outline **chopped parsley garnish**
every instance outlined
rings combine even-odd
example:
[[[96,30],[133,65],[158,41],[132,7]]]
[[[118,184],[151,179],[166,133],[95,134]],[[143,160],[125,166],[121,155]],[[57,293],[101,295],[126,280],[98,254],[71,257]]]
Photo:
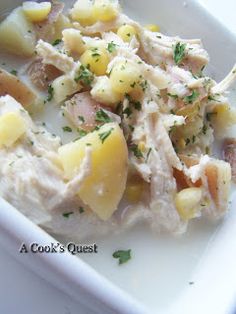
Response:
[[[179,41],[174,47],[174,51],[173,55],[175,63],[178,65],[181,63],[185,56],[185,54],[186,44],[181,44]]]
[[[92,82],[93,82],[94,78],[93,74],[85,67],[82,65],[81,64],[80,69],[78,75],[74,80],[77,82],[81,81],[85,86],[91,86]]]
[[[108,115],[104,110],[100,109],[100,110],[96,112],[96,114],[95,121],[104,123],[108,123],[112,121],[110,117]]]
[[[203,134],[205,135],[207,131],[207,126],[205,124],[202,129]]]
[[[178,99],[178,95],[167,93],[168,96],[175,99]]]
[[[142,107],[142,105],[139,101],[133,100],[129,94],[125,94],[125,96],[129,102],[129,104],[135,108],[136,110],[140,111]],[[124,112],[123,110],[123,113],[126,113],[128,117],[132,112],[130,108],[131,113],[130,111],[129,113],[129,109],[128,112]]]
[[[184,98],[184,102],[188,104],[192,104],[199,96],[200,95],[199,92],[198,92],[194,90],[191,95],[187,96]]]
[[[112,256],[117,259],[119,259],[119,265],[126,263],[127,261],[131,259],[131,251],[130,249],[128,250],[119,250],[114,252]]]
[[[147,155],[146,160],[147,161],[149,157],[152,150],[152,148],[149,148]]]
[[[77,131],[79,134],[79,136],[80,138],[86,136],[87,134],[87,132],[85,130],[81,129],[78,128]]]
[[[188,137],[185,141],[186,146],[190,144],[190,142],[191,142],[189,138]]]
[[[142,106],[140,102],[138,101],[133,101],[132,103],[135,109],[139,111],[141,110]]]
[[[132,133],[134,131],[134,127],[132,125],[128,125],[129,128]]]
[[[48,95],[47,100],[48,102],[52,100],[53,99],[54,91],[53,87],[50,85],[48,87]]]
[[[85,211],[83,207],[79,207],[79,213],[83,213]]]
[[[63,131],[66,132],[72,132],[72,131],[71,127],[67,126],[62,127]]]
[[[211,95],[209,95],[208,98],[208,100],[213,101],[220,102],[216,99]]]
[[[110,128],[109,130],[102,133],[100,133],[98,134],[100,139],[103,145],[104,142],[110,135],[114,129],[115,128]]]
[[[134,144],[131,146],[131,151],[132,151],[135,157],[139,159],[139,158],[143,158],[143,155],[141,151],[138,147],[138,145]]]
[[[69,216],[75,213],[73,212],[67,212],[62,214],[63,216],[63,217],[67,218],[71,217]]]
[[[123,114],[124,114],[128,117],[126,118],[130,117],[131,113],[132,115],[132,110],[128,107],[123,110]]]
[[[142,82],[141,81],[140,86],[144,92],[147,88],[148,86],[148,84],[147,80],[146,80]]]
[[[10,71],[11,74],[17,76],[18,73],[16,69],[15,71],[14,69]]]
[[[52,46],[55,46],[61,43],[63,41],[60,39],[56,39],[52,44]]]
[[[210,122],[212,117],[212,116],[217,115],[217,112],[210,112],[206,113],[206,120]]]
[[[107,48],[108,52],[112,53],[116,50],[116,46],[117,46],[115,43],[111,42],[109,43],[108,44]]]
[[[85,121],[85,120],[83,116],[78,116],[79,122],[80,120],[83,124]]]
[[[100,57],[100,54],[98,52],[94,52],[94,54],[93,52],[91,56],[94,57]]]

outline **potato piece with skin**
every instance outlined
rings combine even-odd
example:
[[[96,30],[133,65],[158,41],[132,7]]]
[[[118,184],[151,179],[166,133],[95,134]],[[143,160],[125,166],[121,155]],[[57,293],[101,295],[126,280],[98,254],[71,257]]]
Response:
[[[63,35],[62,39],[66,50],[73,54],[80,55],[86,50],[86,46],[84,42],[80,31],[75,29],[69,28],[71,29],[67,29],[63,30],[62,35]]]
[[[82,184],[80,191],[78,191],[80,198],[103,220],[108,220],[116,210],[119,203],[123,195],[125,189],[127,177],[128,161],[128,154],[127,145],[122,131],[117,123],[109,123],[104,125],[97,131],[95,131],[76,141],[77,142],[70,143],[59,148],[59,156],[64,168],[66,178],[70,179],[74,177],[79,169],[85,155],[85,152],[87,145],[91,145],[91,171],[89,175]]]
[[[51,85],[52,87],[53,99],[54,99],[56,103],[60,103],[66,99],[68,97],[81,90],[81,88],[82,88],[80,84],[75,82],[75,80],[69,75],[63,75],[55,79]]]
[[[115,19],[118,15],[119,11],[119,7],[118,2],[113,2],[109,0],[95,0],[94,3],[92,12],[95,19],[99,21],[105,22],[109,22]]]
[[[18,113],[14,112],[8,112],[0,117],[0,149],[4,146],[9,147],[15,143],[25,132],[27,128],[26,124],[23,118]]]
[[[33,104],[36,99],[36,97],[35,93],[15,76],[0,68],[0,96],[10,95],[14,98],[25,107],[27,107]]]
[[[114,67],[113,67],[110,75],[110,79],[112,88],[115,92],[123,94],[123,95],[130,92],[134,90],[135,87],[139,84],[141,80],[142,74],[137,64],[136,64],[129,60],[128,60],[117,63]]]
[[[42,2],[38,3],[34,1],[26,1],[28,2],[24,2],[22,6],[23,7],[23,11],[27,18],[32,22],[41,22],[45,20],[48,16],[51,10],[51,3],[49,2]]]
[[[96,101],[109,106],[115,109],[117,105],[123,98],[122,94],[115,92],[112,88],[110,80],[107,76],[100,76],[102,77],[98,77],[91,91],[92,98],[96,100]]]
[[[88,26],[94,24],[96,21],[92,11],[93,11],[93,5],[92,1],[88,0],[78,0],[74,5],[72,9],[71,10],[71,18],[75,21],[79,22],[82,26]]]
[[[180,216],[183,220],[187,221],[195,217],[196,217],[202,197],[202,192],[201,188],[191,187],[192,188],[187,188],[183,190],[176,194],[175,201],[176,208]]]
[[[107,70],[107,67],[110,61],[108,53],[104,50],[97,48],[92,48],[87,50],[83,53],[83,54],[80,59],[80,62],[92,72],[96,74],[98,76],[105,75]]]
[[[26,57],[29,57],[33,55],[36,43],[36,38],[33,25],[26,17],[21,7],[19,7],[12,11],[10,15],[0,24],[0,47],[14,54]]]

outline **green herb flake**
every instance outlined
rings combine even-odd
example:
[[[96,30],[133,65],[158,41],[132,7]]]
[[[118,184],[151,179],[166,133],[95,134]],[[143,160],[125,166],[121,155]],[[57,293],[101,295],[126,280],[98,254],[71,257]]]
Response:
[[[56,39],[52,44],[52,46],[55,46],[61,43],[62,41],[62,39]]]
[[[95,121],[104,123],[108,123],[112,121],[112,120],[104,110],[100,109],[100,110],[96,112],[96,114]]]
[[[200,94],[198,94],[200,93],[194,90],[191,95],[187,96],[184,98],[184,102],[188,104],[191,104],[196,101]]]
[[[185,54],[186,44],[182,44],[179,42],[174,46],[174,50],[173,55],[175,63],[178,65],[181,63],[185,56]]]
[[[93,52],[91,56],[94,57],[100,57],[100,54],[98,52],[94,52],[94,54]]]
[[[48,87],[48,94],[47,101],[49,102],[53,99],[54,91],[53,87],[50,85]]]
[[[207,131],[207,126],[205,124],[202,129],[202,133],[205,135]]]
[[[132,125],[128,125],[129,128],[132,133],[134,131],[134,127]]]
[[[108,43],[107,49],[109,53],[113,53],[116,49],[116,45],[117,46],[114,42],[109,42],[111,43]]]
[[[17,76],[18,73],[16,69],[15,71],[14,69],[10,71],[11,74]]]
[[[132,151],[135,157],[139,159],[139,158],[143,158],[143,155],[141,151],[138,147],[138,145],[134,144],[131,146],[131,151]]]
[[[178,95],[168,93],[167,95],[172,98],[177,99],[178,99]]]
[[[105,141],[110,135],[114,129],[115,128],[110,128],[109,130],[102,133],[98,134],[100,139],[102,143],[102,145]]]
[[[209,95],[208,98],[208,100],[217,102],[221,102],[216,99],[211,95]]]
[[[80,206],[79,209],[79,213],[81,214],[85,212],[83,211],[85,211],[83,207]]]
[[[140,111],[142,107],[141,103],[139,101],[136,101],[132,102],[133,105],[136,110]]]
[[[209,123],[210,122],[213,116],[218,114],[216,113],[218,112],[209,112],[207,113],[206,114],[206,119]]]
[[[152,148],[149,148],[146,158],[146,162],[149,158],[150,154],[152,150]]]
[[[77,131],[79,134],[79,138],[83,137],[87,135],[87,132],[85,130],[81,129],[78,128]]]
[[[83,116],[78,116],[79,122],[80,120],[83,124],[85,121],[85,120]]]
[[[147,89],[148,85],[147,79],[146,81],[145,79],[144,81],[140,83],[140,87],[142,88],[143,92]]]
[[[126,115],[127,118],[131,116],[132,112],[132,110],[128,107],[123,110],[123,115]]]
[[[80,69],[78,75],[74,80],[77,82],[81,82],[86,86],[91,86],[92,82],[93,82],[94,78],[93,74],[85,67],[82,65],[81,64]]]
[[[75,213],[73,212],[66,212],[61,215],[65,218],[68,218],[73,214]]]
[[[62,126],[63,131],[66,132],[70,132],[71,133],[72,132],[72,128],[68,126],[64,126],[63,128]]]
[[[119,259],[119,265],[126,263],[127,261],[131,259],[131,249],[127,250],[118,250],[114,252],[112,256],[117,259]]]

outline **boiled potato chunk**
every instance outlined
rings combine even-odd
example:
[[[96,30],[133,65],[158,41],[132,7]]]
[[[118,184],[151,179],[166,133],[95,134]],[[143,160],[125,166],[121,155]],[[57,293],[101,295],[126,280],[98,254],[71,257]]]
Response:
[[[66,99],[68,97],[77,92],[82,88],[80,84],[75,82],[75,80],[69,75],[62,75],[54,80],[52,84],[53,98],[56,103],[60,103]]]
[[[93,14],[93,5],[92,1],[88,0],[78,0],[74,5],[74,6],[71,11],[71,16],[73,20],[79,22],[82,26],[86,26],[91,25],[96,22],[96,20]]]
[[[14,112],[10,112],[5,114],[0,117],[0,149],[4,146],[9,147],[12,145],[25,133],[26,129],[26,124],[24,120],[18,113]]]
[[[182,190],[178,193],[177,194],[175,198],[175,202],[176,208],[181,218],[186,221],[196,217],[197,212],[202,198],[202,192],[201,188],[193,187],[189,188],[187,188]]]
[[[63,30],[62,33],[63,36],[62,39],[64,43],[65,49],[71,53],[74,53],[78,55],[81,55],[86,49],[85,42],[84,44],[83,38],[80,31],[72,28],[68,28]]]
[[[19,7],[12,11],[10,15],[0,24],[0,46],[10,52],[14,54],[23,56],[28,57],[33,55],[35,47],[36,41],[36,36],[34,32],[33,24],[28,20],[23,12],[22,8]]]
[[[108,22],[114,20],[117,16],[119,12],[119,9],[118,2],[107,0],[96,0],[94,1],[93,10],[93,14],[96,20],[98,20],[104,22]]]
[[[125,94],[130,92],[134,90],[135,87],[139,85],[142,75],[142,74],[137,64],[136,64],[129,60],[125,60],[118,63],[114,66],[111,72],[110,76],[111,84],[112,88],[115,92]]]
[[[22,4],[23,10],[27,18],[32,22],[41,22],[47,18],[51,10],[51,3],[49,2],[42,2],[38,3],[33,1],[27,1]]]
[[[126,142],[122,131],[117,123],[109,123],[102,126],[99,130],[95,131],[76,141],[63,146],[59,150],[59,156],[62,162],[64,168],[65,174],[68,179],[72,179],[80,170],[80,166],[85,155],[86,147],[91,147],[91,171],[87,178],[84,181],[79,192],[80,198],[103,220],[108,220],[116,210],[119,203],[124,193],[127,177],[128,152]]]
[[[119,102],[123,99],[122,95],[114,91],[113,91],[110,80],[107,76],[102,76],[98,77],[91,91],[91,94],[93,98],[94,99],[98,102],[111,107],[116,108]]]
[[[135,28],[131,25],[123,25],[118,29],[117,34],[124,42],[130,42],[132,40],[133,36],[137,35],[137,32]]]
[[[80,59],[80,62],[92,72],[98,76],[105,75],[106,73],[107,67],[109,63],[110,60],[108,54],[106,50],[104,50],[96,48],[93,48],[86,50],[83,54]]]

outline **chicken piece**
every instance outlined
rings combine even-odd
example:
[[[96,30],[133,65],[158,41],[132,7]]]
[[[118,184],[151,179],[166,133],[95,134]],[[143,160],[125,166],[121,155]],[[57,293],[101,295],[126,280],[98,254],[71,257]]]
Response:
[[[36,96],[34,92],[26,85],[16,76],[12,74],[11,74],[4,70],[0,68],[0,96],[10,95],[23,105],[25,107],[27,107],[33,104],[37,97]]]
[[[96,119],[96,112],[101,108],[97,102],[91,98],[90,93],[88,92],[84,92],[82,93],[78,93],[74,95],[71,99],[65,102],[64,112],[68,119],[76,126],[84,130],[89,131],[93,130],[98,123],[95,119]]]
[[[233,84],[236,80],[236,63],[233,68],[227,76],[219,83],[213,87],[212,86],[211,93],[214,94],[221,94],[227,91]]]
[[[184,162],[185,166],[190,169],[190,173],[198,174],[199,178],[195,180],[192,179],[188,171],[182,171],[182,172],[174,170],[174,175],[176,179],[178,185],[181,189],[189,187],[199,187],[204,186],[208,192],[210,197],[215,205],[213,210],[210,210],[209,214],[213,217],[218,218],[227,210],[228,204],[228,198],[230,187],[231,177],[231,173],[230,164],[226,162],[208,157],[205,162],[201,162],[204,158],[203,156],[200,160],[198,157],[192,156],[179,155],[180,159]]]
[[[235,183],[236,183],[236,139],[234,138],[226,138],[223,144],[223,158],[226,162],[230,163],[232,171],[232,177]]]
[[[35,30],[38,38],[42,39],[46,41],[52,41],[54,37],[54,33],[55,31],[53,28],[55,24],[60,16],[63,10],[64,6],[64,4],[60,2],[53,1],[51,10],[47,18],[47,19],[42,22],[38,23],[35,23]]]
[[[169,37],[159,33],[157,34],[144,29],[143,30],[140,26],[139,35],[141,46],[142,55],[153,65],[168,61],[169,64],[173,64],[173,47],[179,42],[185,45],[185,54],[186,58],[183,59],[182,63],[187,66],[196,73],[196,72],[200,72],[203,67],[209,62],[209,57],[207,52],[203,49],[202,45],[201,40],[184,40],[180,38],[174,37]],[[149,49],[151,45],[152,49]],[[194,70],[192,68],[194,64]]]
[[[47,89],[51,82],[62,74],[62,72],[52,65],[45,64],[43,63],[41,58],[36,58],[29,66],[27,69],[27,74],[28,74],[33,85],[35,86],[41,90],[43,90]]]
[[[36,48],[37,54],[42,58],[42,62],[45,64],[53,65],[54,66],[59,70],[66,73],[69,72],[73,71],[74,67],[75,69],[76,64],[73,59],[74,58],[69,57],[65,54],[61,53],[57,50],[50,44],[42,40],[39,40],[37,45]]]

